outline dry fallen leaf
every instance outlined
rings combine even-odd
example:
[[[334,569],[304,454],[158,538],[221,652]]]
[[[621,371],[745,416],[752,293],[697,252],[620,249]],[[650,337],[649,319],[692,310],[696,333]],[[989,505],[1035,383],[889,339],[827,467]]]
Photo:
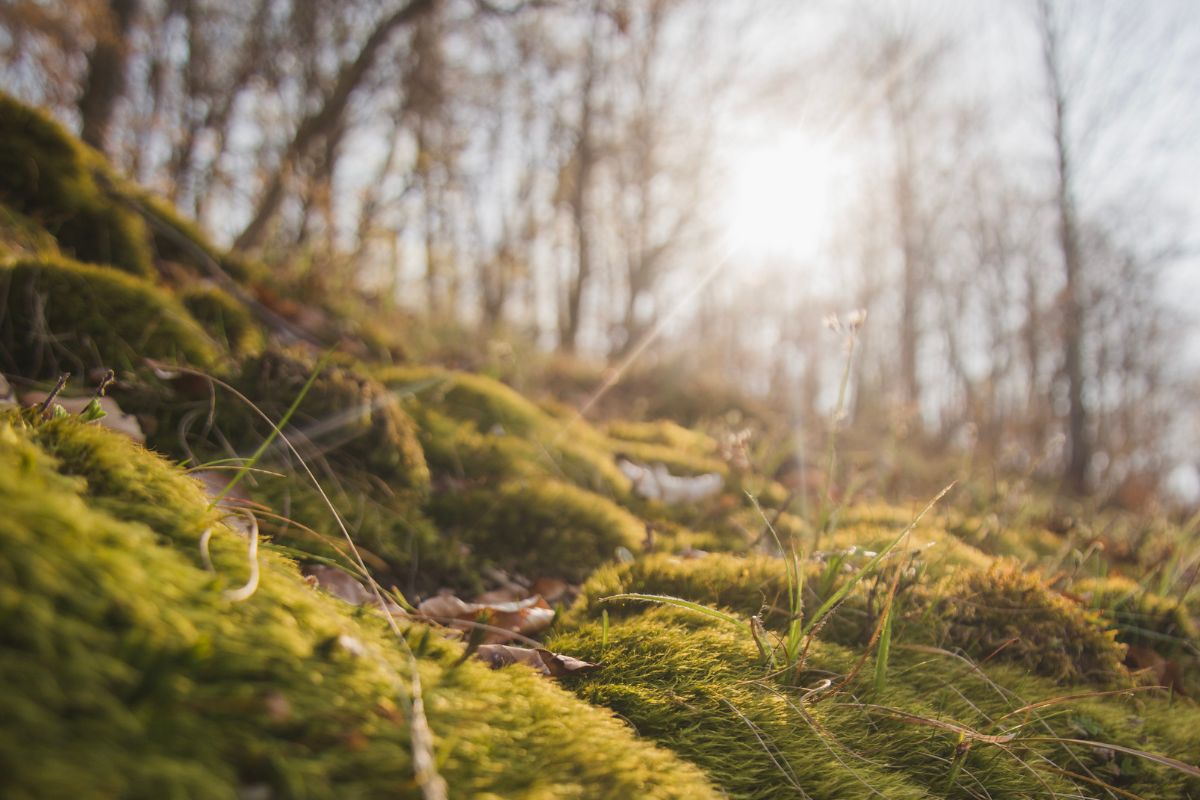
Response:
[[[540,595],[517,601],[498,603],[468,603],[451,594],[441,594],[422,601],[418,607],[419,613],[436,621],[462,628],[470,628],[472,623],[481,622],[499,630],[488,631],[483,641],[487,643],[509,642],[513,637],[503,632],[508,631],[525,636],[535,635],[549,627],[556,614]]]
[[[484,644],[477,649],[476,656],[487,663],[494,669],[518,663],[528,665],[540,674],[551,677],[557,677],[594,670],[599,666],[573,657],[554,653],[548,650],[525,648],[500,644]]]
[[[529,593],[536,595],[540,595],[550,604],[561,602],[568,606],[578,595],[580,588],[567,582],[561,578],[543,577],[534,581]]]
[[[374,595],[353,576],[341,569],[321,564],[309,564],[302,567],[302,574],[306,577],[314,579],[318,587],[330,594],[352,605],[364,605],[374,600]]]
[[[474,602],[478,604],[491,604],[512,602],[526,599],[532,595],[530,591],[518,586],[514,587],[503,587],[480,594],[475,598]]]

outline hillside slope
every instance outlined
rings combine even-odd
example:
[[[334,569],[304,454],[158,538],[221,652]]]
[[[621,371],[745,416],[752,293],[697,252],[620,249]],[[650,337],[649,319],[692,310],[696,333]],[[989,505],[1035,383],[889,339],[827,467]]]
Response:
[[[397,359],[406,344],[330,307],[298,308],[262,266],[221,251],[165,204],[127,182],[45,115],[0,96],[0,404],[0,794],[6,797],[897,797],[1200,797],[1200,714],[1193,701],[1197,609],[1172,597],[1161,577],[1137,573],[1112,537],[1108,551],[1047,529],[1047,520],[952,494],[910,528],[921,507],[857,503],[795,514],[792,491],[750,467],[729,441],[667,421],[592,424],[557,404],[540,404],[491,377]],[[590,662],[546,678],[520,663],[489,670],[509,629],[540,637],[549,651]],[[86,403],[101,388],[130,416],[122,434]],[[1181,538],[1169,527],[1140,537],[1139,553]]]

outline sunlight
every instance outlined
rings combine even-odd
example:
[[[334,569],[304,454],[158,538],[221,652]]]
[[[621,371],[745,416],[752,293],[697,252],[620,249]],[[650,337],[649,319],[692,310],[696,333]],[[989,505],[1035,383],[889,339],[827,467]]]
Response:
[[[729,155],[727,159],[727,178],[729,187],[724,214],[731,245],[736,253],[756,258],[807,259],[818,253],[829,234],[836,199],[838,176],[844,171],[833,146],[801,133],[787,133]]]

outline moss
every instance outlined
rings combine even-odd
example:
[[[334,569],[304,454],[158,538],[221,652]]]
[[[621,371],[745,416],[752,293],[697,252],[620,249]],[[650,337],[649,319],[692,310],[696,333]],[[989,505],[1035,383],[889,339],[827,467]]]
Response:
[[[689,451],[666,445],[632,442],[615,442],[612,446],[614,451],[627,458],[642,464],[662,464],[672,473],[678,475],[691,476],[709,473],[716,473],[726,477],[729,473],[728,466],[721,460],[707,456],[699,455]]]
[[[605,425],[605,431],[608,436],[619,441],[665,446],[680,450],[688,451],[697,455],[713,455],[717,449],[716,440],[704,433],[691,430],[669,420],[660,420],[649,422],[634,422],[615,420]]]
[[[219,523],[213,539],[214,574],[201,568],[195,544],[209,512],[199,486],[128,440],[69,420],[32,431],[9,415],[0,429],[0,671],[0,761],[7,797],[161,797],[232,798],[250,790],[281,798],[417,797],[405,700],[410,694],[408,666],[379,620],[308,587],[287,560],[267,552],[259,589],[247,602],[229,603],[220,591],[245,579],[245,543]],[[474,661],[454,666],[460,649],[412,629],[409,640],[419,652],[427,718],[437,739],[440,771],[454,797],[715,797],[702,774],[666,753],[633,738],[625,726],[520,667],[493,672]],[[53,448],[61,462],[30,440],[30,435]],[[173,504],[165,508],[146,507],[164,499]]]
[[[630,483],[617,467],[612,452],[607,449],[603,436],[585,422],[578,421],[569,426],[549,416],[506,385],[484,377],[424,367],[394,367],[379,372],[380,379],[392,389],[410,396],[407,402],[420,408],[413,415],[424,421],[422,439],[436,461],[453,477],[509,479],[538,475],[567,480],[581,487],[620,499],[629,497]]]
[[[596,615],[603,606],[609,608],[610,613],[637,610],[637,606],[617,606],[598,604],[600,598],[626,592],[640,592],[673,596],[712,606],[731,608],[747,618],[767,606],[779,605],[786,593],[786,575],[783,563],[780,559],[763,556],[740,557],[714,553],[700,559],[686,559],[664,554],[643,557],[631,563],[607,565],[597,570],[584,585],[580,605],[588,614]]]
[[[202,276],[211,277],[208,262],[214,262],[230,277],[243,284],[260,281],[266,272],[264,266],[235,253],[223,252],[213,245],[207,236],[192,222],[186,219],[166,200],[136,187],[128,187],[126,191],[130,193],[148,222],[157,259],[185,266]]]
[[[1198,718],[1195,709],[1172,707],[1163,701],[1087,700],[1057,706],[1055,713],[1017,716],[1032,729],[994,725],[994,720],[1027,704],[1062,695],[1052,680],[1030,676],[1010,667],[989,665],[985,674],[950,656],[894,649],[886,689],[873,689],[870,676],[860,677],[845,693],[814,703],[803,703],[802,691],[769,678],[748,635],[735,628],[664,607],[611,623],[607,632],[595,621],[553,637],[548,646],[605,663],[605,669],[567,681],[583,699],[612,708],[641,733],[705,769],[731,798],[762,798],[800,795],[815,799],[853,797],[990,797],[1095,796],[1096,788],[1084,782],[1074,785],[1055,767],[1055,763],[1114,782],[1146,797],[1184,796],[1185,781],[1176,772],[1143,761],[1114,777],[1102,751],[1028,740],[1001,748],[977,741],[967,752],[957,777],[950,774],[957,741],[955,734],[898,717],[895,712],[960,724],[985,733],[1014,732],[1102,740],[1186,757],[1195,732],[1175,733],[1165,719],[1184,726]],[[858,652],[820,641],[812,647],[798,685],[811,688],[847,674],[858,659]],[[1089,731],[1079,732],[1073,722],[1087,714],[1094,724]]]
[[[0,257],[56,256],[60,255],[57,243],[51,235],[41,226],[24,215],[0,203]]]
[[[509,435],[526,436],[543,427],[547,417],[537,406],[509,387],[499,382],[478,375],[421,367],[396,367],[384,371],[380,377],[386,384],[399,387],[408,386],[420,388],[422,399],[432,399],[434,404],[456,419],[473,421],[480,431],[489,432],[499,426]]]
[[[303,455],[355,473],[369,473],[392,491],[410,490],[420,494],[428,489],[429,473],[413,424],[389,389],[348,363],[327,363],[319,372],[291,420],[291,427],[301,434],[295,437]],[[269,351],[245,362],[236,386],[273,420],[280,420],[307,383],[316,366],[309,358],[297,352]],[[270,427],[240,401],[222,394],[218,400],[217,426],[238,451],[250,452],[270,433]]]
[[[128,370],[145,358],[184,362],[204,368],[215,364],[218,354],[217,348],[178,302],[161,290],[137,278],[100,267],[77,263],[66,259],[45,257],[0,264],[0,296],[5,302],[0,328],[0,349],[6,352],[9,367],[28,377],[51,377],[64,370],[81,376],[94,366]]]
[[[1080,598],[1091,608],[1099,612],[1109,624],[1117,630],[1119,640],[1127,644],[1145,646],[1166,653],[1175,653],[1197,643],[1198,635],[1197,628],[1187,608],[1176,600],[1154,594],[1128,578],[1109,577],[1084,579],[1071,584],[1070,593]]]
[[[199,285],[185,290],[181,294],[180,299],[187,310],[198,321],[218,340],[223,342],[230,351],[239,355],[252,354],[261,351],[264,337],[248,310],[232,296],[211,285]]]
[[[1041,675],[1068,682],[1128,683],[1128,673],[1122,665],[1125,647],[1116,641],[1116,632],[1106,628],[1099,615],[1087,611],[1060,594],[1048,588],[1040,577],[1014,565],[1001,563],[988,570],[965,571],[946,582],[933,608],[933,615],[944,628],[941,635],[974,658],[990,658],[1019,663]]]
[[[638,548],[644,536],[644,526],[634,517],[611,501],[568,484],[550,480],[534,482],[512,481],[487,490],[445,491],[435,496],[430,505],[430,514],[443,529],[471,547],[477,556],[532,577],[552,575],[581,582],[595,567],[613,558],[617,547]]]
[[[1012,663],[1058,681],[1129,684],[1129,676],[1121,661],[1125,652],[1101,618],[1046,587],[1038,577],[1010,565],[993,565],[983,569],[962,566],[938,581],[925,576],[919,561],[910,562],[918,568],[900,596],[896,633],[911,641],[964,653],[971,657]],[[698,560],[659,555],[600,569],[585,583],[578,613],[594,616],[600,612],[599,598],[623,592],[638,592],[676,596],[703,604],[731,608],[744,618],[761,613],[768,627],[780,628],[786,622],[786,574],[781,560],[762,556],[745,558],[714,553]],[[845,645],[858,645],[868,641],[880,600],[871,597],[872,578],[859,583],[821,631],[825,639]],[[846,579],[849,573],[836,572],[831,582],[824,563],[805,562],[805,612],[810,613]],[[611,613],[627,613],[638,606],[631,603],[625,608],[609,606]]]
[[[983,516],[949,517],[945,522],[947,530],[978,549],[994,555],[1011,557],[1020,561],[1031,563],[1062,553],[1064,540],[1042,527],[1028,523],[1006,524],[995,513]]]
[[[375,577],[386,585],[396,585],[411,594],[430,594],[448,585],[467,595],[482,590],[476,569],[458,544],[438,531],[410,496],[392,493],[379,484],[370,484],[360,476],[345,473],[336,480],[325,480],[322,487],[351,535]],[[334,560],[354,570],[343,535],[326,502],[305,477],[290,474],[278,477],[260,474],[248,490],[250,497],[274,513],[260,521],[263,533],[298,557],[309,554]]]
[[[0,201],[36,222],[54,235],[62,251],[82,261],[108,264],[142,277],[155,275],[149,251],[147,230],[140,216],[124,204],[114,199],[108,190],[114,180],[100,155],[85,146],[44,113],[23,105],[7,95],[0,94],[0,139],[5,145],[0,151]]]

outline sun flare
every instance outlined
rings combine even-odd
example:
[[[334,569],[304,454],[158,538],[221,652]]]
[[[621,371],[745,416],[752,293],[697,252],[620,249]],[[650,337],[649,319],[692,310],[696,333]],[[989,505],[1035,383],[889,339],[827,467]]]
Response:
[[[814,256],[828,237],[832,223],[839,175],[845,170],[836,149],[830,144],[799,133],[782,135],[731,154],[727,162],[729,188],[725,212],[726,228],[731,247],[736,253],[757,258],[805,259]]]

